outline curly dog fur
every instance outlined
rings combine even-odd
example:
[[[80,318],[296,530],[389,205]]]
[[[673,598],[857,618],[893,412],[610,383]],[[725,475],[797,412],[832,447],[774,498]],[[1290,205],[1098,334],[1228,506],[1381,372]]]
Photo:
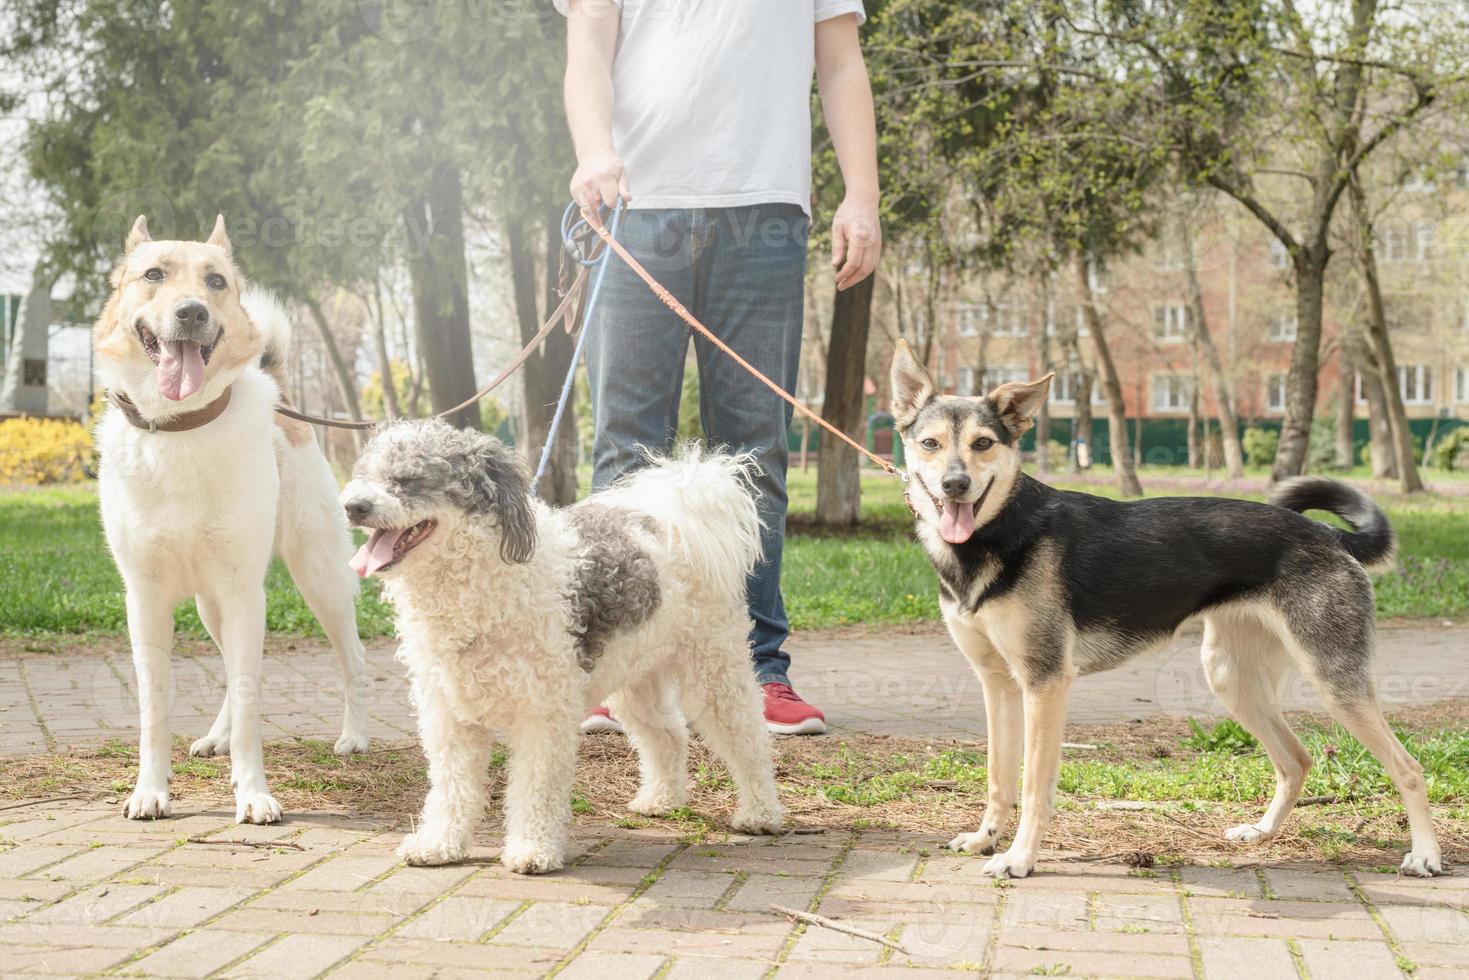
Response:
[[[759,520],[747,484],[749,460],[686,450],[569,509],[557,510],[531,499],[519,458],[496,439],[434,421],[387,426],[367,447],[340,499],[351,521],[373,533],[353,562],[360,574],[380,574],[396,614],[431,784],[419,826],[399,851],[412,864],[442,864],[464,859],[485,800],[486,773],[496,731],[510,747],[503,863],[521,874],[554,870],[563,866],[580,723],[588,708],[605,701],[621,720],[640,758],[641,789],[628,808],[645,815],[663,815],[687,801],[687,723],[723,758],[740,792],[733,828],[752,833],[776,832],[784,821],[774,782],[771,748],[749,659],[745,579],[759,557]]]

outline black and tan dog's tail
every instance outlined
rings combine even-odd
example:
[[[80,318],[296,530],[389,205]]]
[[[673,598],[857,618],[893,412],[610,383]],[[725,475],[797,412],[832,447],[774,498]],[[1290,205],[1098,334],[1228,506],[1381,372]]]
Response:
[[[1386,570],[1392,566],[1396,550],[1396,536],[1385,514],[1378,505],[1363,492],[1343,482],[1325,477],[1300,477],[1282,483],[1271,496],[1270,504],[1300,513],[1310,510],[1322,510],[1334,514],[1349,524],[1352,531],[1336,529],[1340,546],[1368,569],[1374,571]]]

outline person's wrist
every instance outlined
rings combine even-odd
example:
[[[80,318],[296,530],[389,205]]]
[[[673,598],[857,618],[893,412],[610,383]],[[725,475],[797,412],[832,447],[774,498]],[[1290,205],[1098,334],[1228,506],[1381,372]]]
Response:
[[[853,185],[846,188],[845,199],[852,204],[873,210],[877,209],[880,196],[878,188],[874,185],[870,186],[860,185]]]

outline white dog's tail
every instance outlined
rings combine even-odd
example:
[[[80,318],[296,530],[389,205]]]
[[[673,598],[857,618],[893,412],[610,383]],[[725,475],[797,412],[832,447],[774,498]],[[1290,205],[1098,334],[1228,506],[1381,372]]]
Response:
[[[274,293],[264,288],[251,285],[241,294],[241,304],[257,329],[261,332],[264,345],[259,367],[274,379],[283,394],[286,386],[286,376],[285,367],[290,346],[292,331],[290,316],[286,308]]]
[[[670,530],[670,546],[687,561],[695,576],[716,594],[744,597],[747,578],[762,556],[761,527],[751,483],[758,463],[751,454],[734,455],[703,451],[696,443],[679,446],[671,458],[652,457],[649,465],[607,490],[607,501],[648,514]]]

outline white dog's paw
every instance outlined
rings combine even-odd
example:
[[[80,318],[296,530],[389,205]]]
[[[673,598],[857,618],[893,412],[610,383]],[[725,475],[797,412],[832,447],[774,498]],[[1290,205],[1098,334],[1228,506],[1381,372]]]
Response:
[[[1399,869],[1403,875],[1428,878],[1443,874],[1444,868],[1441,856],[1434,854],[1420,854],[1416,852],[1409,852],[1404,858]]]
[[[685,804],[687,798],[680,798],[678,794],[666,788],[644,788],[627,804],[628,811],[642,816],[661,817]]]
[[[980,831],[958,835],[946,845],[949,850],[969,854],[992,855],[996,850],[997,833],[992,829],[982,829]]]
[[[1012,847],[1011,849],[993,856],[982,869],[983,874],[1002,879],[1013,878],[1024,878],[1030,875],[1034,868],[1034,855],[1022,854]]]
[[[560,845],[549,842],[525,841],[507,841],[501,855],[501,863],[514,873],[529,875],[545,873],[561,869],[564,865],[564,852]]]
[[[767,835],[780,833],[784,827],[784,813],[779,804],[761,806],[757,805],[737,808],[731,819],[731,827],[741,833],[756,835]]]
[[[189,750],[190,756],[204,758],[228,754],[230,747],[230,737],[229,732],[217,737],[207,734],[191,743]]]
[[[171,803],[167,789],[156,791],[137,787],[133,792],[123,808],[124,815],[129,819],[159,819],[169,817],[171,813]]]
[[[1227,829],[1225,836],[1227,840],[1250,844],[1264,843],[1274,836],[1258,826],[1246,824]]]
[[[468,849],[462,841],[450,839],[444,835],[427,831],[420,831],[405,838],[397,850],[396,854],[410,865],[419,866],[435,866],[456,863],[465,859],[468,854]]]
[[[282,819],[282,810],[277,801],[266,792],[238,794],[236,798],[236,823],[266,824],[279,823]]]
[[[334,745],[333,752],[340,757],[368,751],[369,739],[365,731],[349,731],[344,729]]]

